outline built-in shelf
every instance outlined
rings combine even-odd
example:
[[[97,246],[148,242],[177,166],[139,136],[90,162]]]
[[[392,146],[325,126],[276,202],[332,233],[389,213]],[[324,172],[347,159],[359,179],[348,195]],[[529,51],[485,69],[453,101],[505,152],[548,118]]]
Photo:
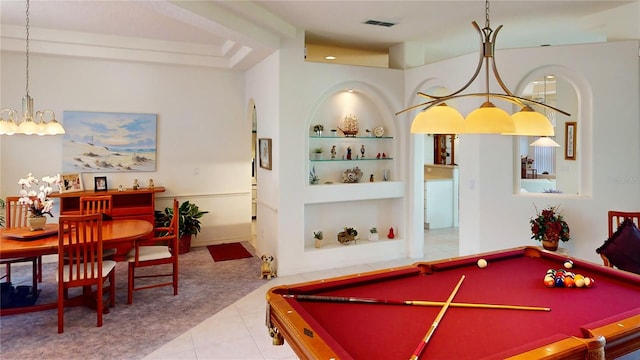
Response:
[[[315,162],[343,162],[364,161],[377,161],[392,160],[394,159],[390,157],[387,157],[383,158],[368,158],[348,159],[335,158],[333,159],[310,159],[310,161]]]

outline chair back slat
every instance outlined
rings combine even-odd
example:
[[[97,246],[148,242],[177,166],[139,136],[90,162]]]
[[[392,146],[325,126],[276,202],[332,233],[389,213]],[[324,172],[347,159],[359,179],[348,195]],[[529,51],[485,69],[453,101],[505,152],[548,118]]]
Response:
[[[626,218],[630,218],[634,222],[636,226],[640,228],[640,212],[632,212],[612,211],[608,211],[608,225],[609,239],[624,221]]]
[[[101,213],[110,216],[112,215],[112,210],[113,206],[112,201],[112,195],[102,195],[100,196],[84,196],[80,197],[80,210],[81,214],[88,214]]]

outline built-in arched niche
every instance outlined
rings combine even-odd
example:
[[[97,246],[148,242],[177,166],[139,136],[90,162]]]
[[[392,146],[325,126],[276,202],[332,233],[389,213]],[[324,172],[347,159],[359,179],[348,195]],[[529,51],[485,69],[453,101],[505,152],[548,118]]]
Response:
[[[579,153],[582,146],[581,134],[585,129],[581,120],[578,91],[566,77],[550,70],[540,70],[523,81],[519,96],[537,101],[557,108],[572,114],[569,116],[537,105],[533,105],[534,110],[546,115],[554,127],[555,135],[548,139],[532,136],[515,136],[516,161],[514,172],[516,181],[515,193],[580,194],[581,164],[578,158],[585,155]]]

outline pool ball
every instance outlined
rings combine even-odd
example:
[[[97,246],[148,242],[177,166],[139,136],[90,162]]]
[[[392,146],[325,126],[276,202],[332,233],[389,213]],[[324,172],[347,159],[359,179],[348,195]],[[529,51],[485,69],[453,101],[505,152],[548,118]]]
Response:
[[[552,278],[545,278],[544,280],[544,284],[545,286],[550,288],[555,287],[555,279],[551,277]]]
[[[567,269],[569,269],[573,268],[573,262],[570,260],[566,260],[564,263],[564,267]]]
[[[480,259],[477,261],[477,265],[479,268],[483,268],[487,267],[488,264],[486,260],[484,259]]]
[[[584,278],[580,277],[581,278],[576,278],[574,281],[576,287],[580,288],[584,287],[585,283]]]
[[[595,281],[594,279],[589,277],[585,277],[584,279],[584,283],[585,287],[590,288],[594,285]]]
[[[565,286],[564,282],[564,278],[562,277],[557,277],[555,280],[555,287],[563,287]]]
[[[568,276],[564,278],[564,286],[568,288],[570,288],[574,287],[575,283],[573,278],[569,276]]]

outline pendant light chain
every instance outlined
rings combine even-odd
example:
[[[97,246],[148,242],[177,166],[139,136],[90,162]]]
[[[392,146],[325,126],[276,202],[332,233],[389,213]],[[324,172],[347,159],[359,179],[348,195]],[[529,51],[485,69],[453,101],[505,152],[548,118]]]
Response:
[[[29,0],[27,0],[26,3],[26,90],[25,88],[27,97],[29,94],[29,40],[29,7]]]
[[[489,1],[487,0],[485,2],[485,28],[490,28],[490,24],[489,7]]]

